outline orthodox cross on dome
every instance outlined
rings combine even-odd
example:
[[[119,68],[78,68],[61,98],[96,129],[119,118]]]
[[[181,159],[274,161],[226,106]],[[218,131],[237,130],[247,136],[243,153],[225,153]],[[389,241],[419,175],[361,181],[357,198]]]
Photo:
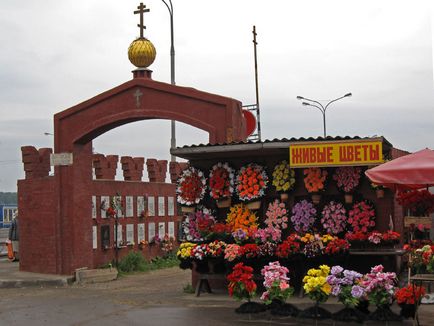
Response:
[[[139,10],[134,11],[134,14],[140,14],[140,24],[136,25],[139,27],[140,31],[140,38],[144,38],[143,35],[143,29],[146,29],[146,26],[144,26],[143,21],[143,14],[150,11],[150,9],[146,9],[146,6],[141,3],[140,4],[137,8]]]

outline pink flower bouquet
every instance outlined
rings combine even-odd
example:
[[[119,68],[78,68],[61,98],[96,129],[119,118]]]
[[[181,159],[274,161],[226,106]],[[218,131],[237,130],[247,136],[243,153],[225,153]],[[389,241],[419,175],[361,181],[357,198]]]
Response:
[[[335,235],[340,233],[344,231],[345,229],[347,217],[346,216],[346,211],[344,207],[341,203],[337,203],[332,200],[330,203],[324,206],[322,213],[321,223],[322,223],[324,229],[329,233]]]

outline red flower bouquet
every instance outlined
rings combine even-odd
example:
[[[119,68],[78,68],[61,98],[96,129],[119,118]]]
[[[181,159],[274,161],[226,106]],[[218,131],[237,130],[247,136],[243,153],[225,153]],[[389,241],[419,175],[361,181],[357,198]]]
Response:
[[[422,286],[418,286],[408,285],[408,286],[401,288],[396,291],[395,296],[396,300],[399,305],[405,304],[409,304],[414,305],[416,299],[416,302],[419,302],[425,294],[426,292],[425,288]]]
[[[209,183],[210,195],[213,199],[217,200],[226,198],[231,197],[234,190],[234,171],[227,163],[223,163],[219,162],[220,163],[215,164],[210,171],[209,179]]]
[[[365,201],[363,201],[354,204],[352,209],[349,211],[349,215],[348,222],[354,232],[361,231],[365,233],[370,229],[372,229],[375,225],[375,211],[372,205],[371,205]]]
[[[257,286],[253,279],[253,268],[249,266],[245,266],[243,263],[239,263],[234,266],[232,273],[227,276],[227,280],[229,281],[228,287],[229,295],[239,300],[247,299],[249,301],[255,294]]]
[[[346,193],[352,193],[355,188],[359,185],[361,174],[361,167],[340,167],[336,169],[334,176],[333,174],[333,178],[337,183],[337,187],[342,191]]]
[[[408,209],[414,214],[420,216],[427,216],[434,211],[434,194],[432,194],[426,190],[412,190],[414,191],[399,192],[397,197],[398,203]]]
[[[268,181],[268,177],[263,168],[263,167],[252,163],[248,165],[241,168],[237,176],[236,183],[236,187],[238,195],[240,200],[244,201],[248,201],[262,197],[265,193],[265,189],[267,188]]]
[[[257,244],[246,244],[242,246],[240,246],[238,253],[240,257],[248,258],[256,258],[259,254],[259,248]]]
[[[206,185],[206,180],[203,174],[203,172],[193,167],[190,167],[183,171],[178,181],[177,190],[177,201],[183,205],[190,206],[197,204],[203,199],[205,193]]]
[[[333,240],[329,241],[324,249],[325,254],[332,255],[343,253],[347,252],[349,250],[350,246],[349,242],[347,240],[343,239],[336,238]]]
[[[291,234],[289,237],[276,247],[276,256],[280,258],[287,258],[291,256],[292,255],[301,253],[301,247],[302,243],[299,236],[295,234]]]

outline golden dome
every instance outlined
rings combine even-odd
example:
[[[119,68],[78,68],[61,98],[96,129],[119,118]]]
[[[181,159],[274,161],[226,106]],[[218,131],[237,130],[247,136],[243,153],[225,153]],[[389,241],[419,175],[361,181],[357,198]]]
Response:
[[[128,58],[132,64],[139,68],[146,68],[151,65],[154,61],[156,56],[156,50],[153,44],[148,39],[144,38],[138,38],[129,45],[128,52]]]

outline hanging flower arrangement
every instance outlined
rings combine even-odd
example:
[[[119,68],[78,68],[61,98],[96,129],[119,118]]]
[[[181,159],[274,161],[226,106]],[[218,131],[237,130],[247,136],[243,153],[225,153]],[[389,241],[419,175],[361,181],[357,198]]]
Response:
[[[295,173],[294,169],[290,169],[289,165],[287,161],[283,161],[276,165],[272,174],[273,178],[272,184],[275,187],[277,192],[285,192],[290,190],[294,188],[295,182]]]
[[[321,168],[309,168],[304,170],[303,172],[305,176],[304,179],[304,183],[306,188],[309,193],[324,191],[325,189],[325,182],[328,174],[326,170],[322,170]]]
[[[246,207],[242,204],[239,204],[231,207],[226,219],[226,224],[230,227],[232,231],[237,231],[239,228],[248,233],[250,228],[257,228],[258,224],[257,223],[257,218],[254,212],[252,212]]]
[[[292,210],[291,222],[293,223],[294,229],[298,232],[307,232],[313,225],[315,221],[315,218],[317,211],[312,203],[306,200],[302,200],[302,201],[295,204]]]
[[[240,200],[244,201],[248,201],[256,199],[264,196],[267,187],[268,181],[268,177],[264,170],[262,166],[253,163],[242,167],[238,173],[236,181],[236,189]]]
[[[203,198],[205,193],[206,185],[206,180],[204,176],[202,171],[193,167],[189,167],[182,172],[178,180],[177,191],[177,200],[181,205],[191,206],[199,203]]]
[[[280,203],[277,199],[275,201],[269,204],[266,214],[267,217],[264,222],[268,227],[274,228],[282,230],[286,229],[288,226],[288,215],[287,217],[288,212],[286,208],[284,203]]]
[[[341,167],[337,168],[334,175],[333,174],[333,178],[337,183],[337,187],[342,191],[346,193],[352,193],[359,184],[361,176],[361,171],[362,171],[360,167],[353,167]]]
[[[323,227],[328,233],[336,235],[344,231],[345,229],[347,217],[346,216],[346,211],[344,207],[341,203],[337,203],[332,200],[330,203],[324,206],[322,213],[321,224],[322,222]]]
[[[212,232],[212,229],[215,223],[215,217],[211,215],[210,211],[206,210],[200,210],[193,213],[190,213],[186,219],[183,224],[184,232],[188,241],[201,241],[208,234]]]
[[[413,190],[411,191],[403,192],[399,192],[397,197],[398,203],[408,209],[414,214],[420,216],[427,216],[434,211],[434,194],[432,194],[427,190]]]
[[[209,183],[210,195],[213,199],[217,200],[225,198],[231,197],[234,190],[234,170],[227,163],[223,163],[219,162],[220,163],[215,164],[210,171],[209,179]]]
[[[352,209],[349,212],[348,224],[351,226],[353,232],[357,232],[360,231],[364,233],[368,232],[371,229],[375,226],[375,211],[372,205],[369,204],[365,201],[354,204]]]

